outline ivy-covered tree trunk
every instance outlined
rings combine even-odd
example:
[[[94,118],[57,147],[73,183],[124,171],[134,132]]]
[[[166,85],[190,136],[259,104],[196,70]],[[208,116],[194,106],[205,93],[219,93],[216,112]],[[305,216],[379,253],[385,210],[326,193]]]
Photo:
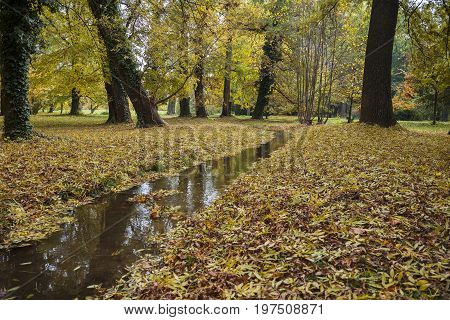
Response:
[[[365,123],[376,124],[385,127],[393,126],[396,122],[393,113],[391,90],[391,78],[392,60],[393,44],[395,35],[399,5],[399,0],[373,0],[369,28],[364,69],[363,84],[360,121]]]
[[[230,36],[227,41],[226,53],[225,66],[224,85],[223,98],[223,103],[221,117],[231,116],[231,80],[232,58],[232,39]]]
[[[269,97],[271,93],[273,85],[275,81],[274,72],[274,67],[277,62],[281,60],[281,47],[282,41],[281,36],[274,34],[268,33],[266,35],[265,42],[263,48],[263,58],[261,63],[259,81],[258,94],[257,99],[253,113],[252,118],[255,119],[262,119],[264,114],[265,109],[269,103]]]
[[[114,64],[110,61],[111,77],[111,81],[113,93],[114,104],[116,111],[116,123],[130,123],[132,120],[129,105],[127,94],[120,80],[118,73],[114,68]]]
[[[119,80],[113,77],[112,76],[111,83],[105,82],[105,88],[107,93],[108,101],[109,116],[107,122],[108,123],[129,123],[132,121],[129,107],[128,98],[124,89]]]
[[[169,100],[167,108],[167,115],[175,115],[176,111],[176,100],[174,99],[170,99],[172,100]]]
[[[201,56],[200,60],[196,66],[194,71],[196,79],[196,86],[194,91],[195,99],[196,117],[206,118],[207,117],[207,113],[205,105],[204,86],[203,80],[204,74],[204,58],[202,57]]]
[[[118,71],[118,77],[131,101],[138,118],[137,127],[148,127],[154,125],[166,125],[165,121],[160,116],[156,108],[155,99],[149,95],[143,86],[139,72],[137,63],[132,50],[131,45],[127,37],[125,27],[120,23],[119,4],[118,0],[88,0],[89,5],[94,16],[97,21],[96,23],[100,36],[104,43],[109,61],[113,63],[114,69]]]
[[[71,91],[71,106],[70,115],[79,115],[81,110],[80,109],[80,93],[78,89],[77,88],[73,88]]]
[[[34,50],[37,34],[39,30],[40,24],[37,5],[34,1],[24,0],[5,0],[0,2],[0,46],[1,50],[0,59],[0,65],[2,84],[2,95],[1,100],[2,110],[4,114],[4,136],[13,140],[30,138],[32,130],[30,122],[30,107],[27,95],[29,86],[28,81],[28,73],[31,55]]]
[[[108,61],[108,66],[104,65],[103,72],[105,85],[105,89],[107,94],[109,115],[106,123],[129,123],[132,121],[129,107],[128,98],[126,93],[118,77],[118,73],[114,68],[114,64],[110,61]]]
[[[191,117],[190,104],[190,97],[184,97],[182,98],[181,98],[179,103],[180,105],[180,113],[179,117]]]

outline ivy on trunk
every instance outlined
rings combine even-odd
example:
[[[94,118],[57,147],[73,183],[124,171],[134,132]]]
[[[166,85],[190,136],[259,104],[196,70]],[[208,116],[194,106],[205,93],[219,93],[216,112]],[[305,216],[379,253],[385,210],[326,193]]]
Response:
[[[257,100],[255,106],[252,117],[254,119],[262,119],[264,114],[265,109],[269,103],[269,98],[275,82],[274,70],[275,64],[281,60],[281,48],[282,40],[281,36],[274,33],[268,33],[267,32],[263,49],[263,57],[260,69],[260,75]]]
[[[28,99],[28,91],[29,87],[28,76],[29,67],[31,56],[35,48],[36,39],[40,28],[39,10],[39,2],[30,0],[6,0],[0,2],[0,46],[1,50],[0,61],[0,65],[2,84],[2,95],[1,99],[2,111],[4,114],[4,137],[14,140],[27,139],[31,137],[32,129],[30,122],[30,107]]]

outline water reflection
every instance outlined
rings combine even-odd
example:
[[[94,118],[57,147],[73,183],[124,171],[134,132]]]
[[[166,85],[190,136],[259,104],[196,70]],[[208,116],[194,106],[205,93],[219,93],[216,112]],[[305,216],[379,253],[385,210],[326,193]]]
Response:
[[[281,133],[277,133],[275,138],[269,143],[264,144],[259,147],[245,150],[238,155],[204,163],[187,170],[178,176],[164,178],[143,184],[127,191],[101,197],[96,203],[76,208],[77,222],[63,226],[62,230],[50,238],[37,245],[0,252],[0,292],[17,287],[21,288],[7,294],[7,298],[62,299],[84,298],[94,293],[95,289],[87,287],[98,284],[108,287],[122,274],[125,266],[130,264],[142,254],[142,249],[158,254],[146,240],[150,234],[165,233],[177,223],[173,219],[167,218],[152,220],[147,209],[143,205],[131,203],[128,199],[137,194],[145,194],[162,189],[177,190],[178,193],[165,197],[157,203],[163,206],[179,206],[181,211],[191,214],[200,208],[212,203],[226,186],[241,173],[249,169],[250,165],[260,158],[266,157],[285,143],[285,136]]]

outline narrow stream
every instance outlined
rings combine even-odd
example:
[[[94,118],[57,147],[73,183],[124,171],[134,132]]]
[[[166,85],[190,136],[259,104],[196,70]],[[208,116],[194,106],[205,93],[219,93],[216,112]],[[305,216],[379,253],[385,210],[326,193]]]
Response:
[[[130,202],[130,198],[139,194],[146,194],[160,190],[178,190],[176,194],[168,196],[157,202],[161,206],[179,206],[181,211],[189,215],[201,208],[210,205],[232,181],[240,174],[247,171],[253,163],[259,159],[268,157],[271,152],[283,146],[286,141],[285,133],[277,132],[273,140],[254,148],[246,149],[237,155],[207,162],[186,170],[177,176],[167,177],[140,185],[129,190],[100,197],[95,203],[85,205],[75,209],[76,223],[63,225],[63,229],[50,238],[33,246],[0,251],[0,297],[22,299],[82,299],[95,294],[95,289],[91,286],[100,284],[104,287],[111,286],[115,280],[122,275],[126,266],[134,262],[144,253],[152,252],[157,253],[147,241],[149,234],[165,233],[178,223],[170,218],[151,219],[148,211],[144,205]]]

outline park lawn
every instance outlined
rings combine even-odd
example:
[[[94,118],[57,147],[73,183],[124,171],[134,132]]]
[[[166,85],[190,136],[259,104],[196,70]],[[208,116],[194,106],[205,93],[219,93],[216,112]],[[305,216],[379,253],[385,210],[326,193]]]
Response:
[[[235,181],[213,205],[177,227],[161,241],[162,253],[160,257],[146,256],[129,268],[129,272],[112,288],[103,293],[105,298],[116,299],[380,299],[449,299],[449,169],[450,141],[448,136],[424,134],[409,131],[399,126],[387,129],[355,123],[348,125],[315,126],[293,130],[292,138],[285,147],[255,165],[254,170]]]
[[[432,121],[399,121],[399,124],[407,129],[416,131],[421,132],[435,133],[442,134],[448,134],[450,131],[450,122],[437,122],[435,126],[434,124],[433,126]]]
[[[0,141],[0,248],[21,245],[44,238],[59,229],[61,223],[73,220],[67,209],[88,201],[104,192],[124,189],[143,181],[157,178],[164,174],[172,174],[200,162],[237,153],[244,148],[257,145],[270,139],[273,133],[257,128],[243,125],[235,121],[222,121],[218,119],[168,119],[169,126],[144,129],[136,129],[133,124],[127,125],[103,125],[107,116],[60,116],[40,115],[32,117],[32,122],[37,135],[31,141],[19,142]]]
[[[416,131],[424,133],[443,134],[448,134],[450,131],[450,122],[439,122],[435,125],[433,125],[431,120],[424,121],[398,121],[399,125],[409,130]],[[248,121],[247,124],[259,127],[261,127],[264,125],[276,126],[276,125],[288,127],[294,125],[298,123],[297,116],[281,116],[273,115],[266,119],[258,121],[250,121],[251,117],[249,116],[236,116],[236,118],[244,122]],[[326,125],[330,125],[341,124],[347,123],[347,119],[342,117],[337,117],[333,118],[328,118]],[[358,120],[354,120],[354,122],[358,122]]]

